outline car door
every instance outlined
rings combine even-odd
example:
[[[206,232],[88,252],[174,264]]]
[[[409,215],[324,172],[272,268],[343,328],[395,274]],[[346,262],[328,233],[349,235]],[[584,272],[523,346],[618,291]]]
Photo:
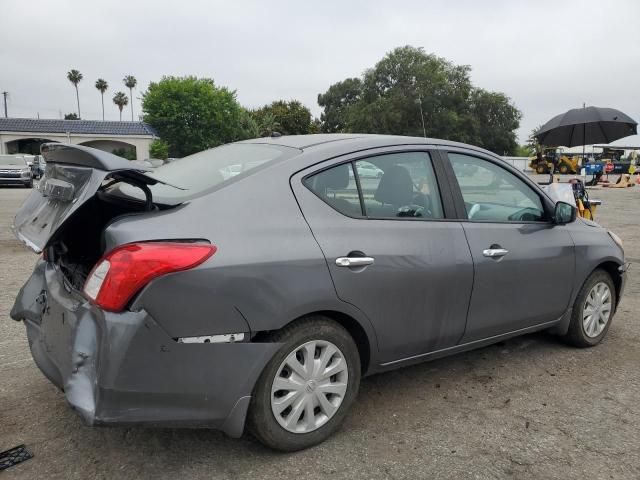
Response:
[[[388,363],[456,344],[463,333],[473,277],[472,260],[461,224],[449,216],[454,216],[449,189],[438,181],[436,170],[444,174],[440,161],[427,151],[405,151],[390,149],[344,157],[317,165],[292,177],[292,186],[304,216],[324,254],[338,297],[362,310],[375,327],[381,363]],[[381,176],[360,177],[360,162],[370,162],[383,172]]]
[[[499,159],[464,150],[448,149],[442,156],[449,161],[445,166],[452,180],[453,191],[475,267],[473,291],[470,304],[466,328],[462,343],[469,342],[557,320],[566,312],[571,293],[574,270],[574,245],[566,227],[551,222],[552,203],[526,178]]]

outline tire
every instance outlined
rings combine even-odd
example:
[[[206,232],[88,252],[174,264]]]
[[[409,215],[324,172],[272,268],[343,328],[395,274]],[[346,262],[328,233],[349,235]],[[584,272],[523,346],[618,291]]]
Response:
[[[33,188],[33,181],[30,182],[24,185],[26,189],[27,187],[28,189]]]
[[[614,316],[617,302],[615,286],[610,275],[605,270],[597,269],[589,276],[583,285],[578,294],[573,307],[572,315],[568,331],[564,338],[567,343],[576,347],[583,348],[591,347],[600,343],[606,335]],[[602,326],[601,317],[592,319],[592,322],[598,322],[598,330],[589,332],[585,325],[596,328],[593,323],[589,323],[585,318],[584,310],[587,306],[587,299],[597,285],[604,285],[609,291],[610,299],[607,322]]]
[[[258,380],[252,396],[247,422],[249,431],[264,445],[277,450],[290,452],[305,449],[322,442],[337,430],[345,417],[358,392],[361,375],[361,363],[357,347],[352,337],[341,325],[324,316],[311,316],[296,322],[273,334],[266,340],[272,342],[282,342],[282,346],[267,365]],[[287,377],[299,381],[302,377],[289,368],[288,359],[302,359],[299,363],[303,368],[307,363],[307,346],[313,347],[314,343],[319,346],[313,350],[314,362],[322,362],[326,353],[329,365],[339,369],[343,359],[347,366],[338,374],[323,380],[311,378],[298,391],[276,390],[274,383],[275,377],[282,378],[285,385],[290,385]],[[334,407],[337,402],[337,409],[328,416],[319,404],[309,410],[299,405],[309,405],[304,401],[318,402],[321,395]],[[274,410],[278,409],[276,402],[287,397],[295,400],[282,402],[292,405],[282,410],[278,421]],[[320,389],[328,387],[325,382],[330,382],[335,387],[346,388],[342,394],[325,393]],[[313,427],[307,421],[308,411],[313,411]],[[282,425],[290,419],[290,428],[300,430],[296,433]],[[305,411],[299,418],[295,415],[294,406],[300,411]],[[337,348],[337,353],[332,353],[331,347]],[[276,401],[272,409],[272,398]]]
[[[567,166],[563,164],[559,168],[559,173],[563,174],[567,174],[569,170]]]
[[[542,165],[538,165],[536,168],[536,172],[539,174],[542,174],[547,173],[547,168]]]

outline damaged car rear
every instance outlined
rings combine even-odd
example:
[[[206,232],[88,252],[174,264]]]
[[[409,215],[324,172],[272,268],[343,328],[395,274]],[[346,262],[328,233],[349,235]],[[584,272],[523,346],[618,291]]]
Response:
[[[80,146],[49,144],[42,147],[47,163],[45,176],[17,214],[12,228],[17,237],[40,256],[33,274],[21,290],[10,315],[26,324],[30,348],[40,370],[64,392],[68,402],[88,424],[151,424],[219,428],[234,438],[241,435],[251,393],[258,376],[279,345],[271,342],[251,342],[251,330],[243,313],[227,290],[237,282],[227,280],[226,264],[238,256],[249,259],[253,253],[234,251],[225,217],[235,213],[233,200],[218,199],[216,192],[228,184],[217,171],[228,163],[241,163],[247,171],[295,153],[294,149],[266,146],[236,146],[218,149],[218,154],[178,165],[168,165],[166,175],[184,183],[187,187],[172,186],[125,160],[105,152]],[[268,282],[264,277],[246,285],[247,291]],[[218,243],[212,243],[210,232],[217,232]]]

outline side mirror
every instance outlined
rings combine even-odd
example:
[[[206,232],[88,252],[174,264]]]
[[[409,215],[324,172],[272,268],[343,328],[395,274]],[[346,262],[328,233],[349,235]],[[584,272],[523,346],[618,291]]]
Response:
[[[558,225],[562,225],[576,221],[577,212],[577,208],[571,204],[564,202],[560,201],[555,204],[553,219],[553,223]]]

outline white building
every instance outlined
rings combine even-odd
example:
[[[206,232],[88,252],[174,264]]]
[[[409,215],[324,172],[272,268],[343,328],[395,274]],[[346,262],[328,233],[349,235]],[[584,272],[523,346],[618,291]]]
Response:
[[[109,152],[121,153],[125,151],[131,152],[139,160],[149,158],[149,147],[151,142],[158,137],[156,131],[149,125],[143,122],[112,121],[69,120],[11,118],[0,118],[0,154],[24,153],[31,154],[37,154],[42,143],[52,142],[78,144],[96,148]]]

